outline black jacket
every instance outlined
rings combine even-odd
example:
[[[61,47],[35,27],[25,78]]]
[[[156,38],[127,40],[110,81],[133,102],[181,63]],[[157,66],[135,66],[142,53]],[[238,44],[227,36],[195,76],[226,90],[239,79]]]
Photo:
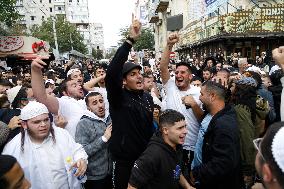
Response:
[[[122,72],[123,66],[127,59],[131,47],[132,46],[125,42],[117,51],[107,70],[106,79],[106,87],[109,104],[109,109],[112,120],[112,134],[109,146],[111,152],[114,160],[122,160],[134,162],[141,154],[145,150],[150,139],[153,134],[153,100],[150,95],[142,91],[130,91],[123,88],[123,76]]]
[[[163,137],[162,139],[161,133],[157,132],[151,139],[147,148],[135,163],[131,173],[129,183],[133,186],[140,189],[179,189],[179,180],[181,172],[182,158],[182,148],[179,144],[176,151],[170,146],[164,142]]]
[[[202,155],[203,161],[201,165],[196,167],[192,170],[193,176],[199,184],[195,187],[198,189],[206,189],[210,188],[219,189],[239,189],[241,185],[240,157],[240,149],[239,134],[236,115],[235,110],[231,106],[227,106],[222,110],[213,116],[213,117],[204,136],[204,139],[202,151]]]

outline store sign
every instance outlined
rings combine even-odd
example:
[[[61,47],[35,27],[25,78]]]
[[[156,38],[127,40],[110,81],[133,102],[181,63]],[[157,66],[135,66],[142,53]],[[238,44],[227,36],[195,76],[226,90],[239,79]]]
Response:
[[[224,27],[226,32],[231,33],[242,33],[275,32],[283,32],[284,30],[284,21],[283,17],[284,13],[284,4],[278,4],[277,6],[269,7],[265,7],[257,8],[249,10],[245,10],[238,12],[232,13],[222,16],[221,15],[221,20],[222,24]]]

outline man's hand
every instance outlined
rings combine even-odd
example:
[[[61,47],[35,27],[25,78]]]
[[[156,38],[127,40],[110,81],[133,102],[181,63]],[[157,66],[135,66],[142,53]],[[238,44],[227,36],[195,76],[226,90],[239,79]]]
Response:
[[[99,81],[104,80],[106,76],[106,73],[103,74],[98,77]]]
[[[132,23],[130,27],[129,37],[130,37],[136,41],[140,36],[141,34],[141,22],[140,24],[139,20],[133,18],[135,17],[132,15]]]
[[[185,104],[187,106],[194,107],[192,106],[196,105],[196,101],[195,100],[191,95],[188,95],[181,98],[183,104]]]
[[[48,59],[48,57],[38,57],[32,61],[31,65],[31,69],[37,71],[39,71],[44,68],[42,67],[48,65],[42,60],[44,59]]]
[[[62,115],[58,114],[57,116],[56,114],[54,121],[56,126],[61,128],[65,128],[68,122]]]
[[[77,169],[76,173],[74,174],[76,177],[81,176],[85,174],[87,168],[87,164],[86,160],[81,159],[80,158],[77,162],[72,165],[72,167],[76,167]]]
[[[20,120],[19,116],[14,116],[10,121],[8,125],[8,127],[12,130],[18,127],[21,127],[21,123],[20,125],[21,120]]]
[[[167,43],[168,46],[171,47],[176,43],[179,41],[179,34],[177,32],[173,32],[175,33],[172,33],[168,36]]]
[[[112,125],[111,123],[109,126],[108,125],[105,131],[104,136],[108,141],[110,139],[112,130]]]
[[[273,60],[274,58],[275,62],[280,66],[278,67],[281,67],[283,71],[284,69],[284,46],[280,46],[279,48],[275,48],[272,52]]]

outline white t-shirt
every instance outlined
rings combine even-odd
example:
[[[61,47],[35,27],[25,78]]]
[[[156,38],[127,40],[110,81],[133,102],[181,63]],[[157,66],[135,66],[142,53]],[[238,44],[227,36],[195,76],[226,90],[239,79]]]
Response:
[[[71,97],[65,96],[64,96],[60,98],[57,98],[59,103],[59,112],[68,122],[65,128],[70,134],[73,138],[75,138],[76,128],[78,123],[80,119],[84,114],[84,111],[87,109],[86,104],[84,100],[77,100]]]
[[[180,91],[177,87],[174,80],[170,79],[169,79],[167,83],[165,84],[166,96],[164,104],[166,109],[173,109],[180,112],[181,113],[185,116],[185,121],[186,119],[188,133],[187,133],[184,145],[184,149],[193,151],[195,149],[195,145],[197,138],[200,126],[200,125],[195,116],[191,108],[186,109],[186,107],[182,102],[181,98],[187,95],[191,95],[200,107],[203,105],[199,99],[200,93],[200,88],[192,85],[190,85],[190,88],[186,91]]]

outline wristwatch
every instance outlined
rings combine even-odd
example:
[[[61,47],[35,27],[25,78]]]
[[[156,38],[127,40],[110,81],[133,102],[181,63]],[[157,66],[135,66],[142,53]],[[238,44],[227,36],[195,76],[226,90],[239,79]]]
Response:
[[[129,36],[125,39],[128,40],[133,44],[135,44],[135,40],[131,37]]]

